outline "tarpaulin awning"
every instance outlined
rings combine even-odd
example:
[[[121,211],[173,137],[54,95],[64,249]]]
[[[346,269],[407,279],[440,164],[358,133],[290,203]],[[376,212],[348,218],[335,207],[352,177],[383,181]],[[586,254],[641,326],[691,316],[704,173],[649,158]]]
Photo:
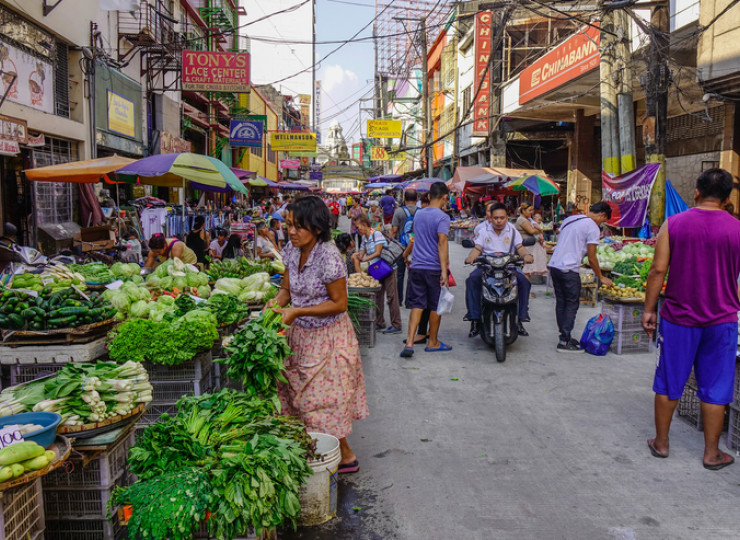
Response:
[[[25,170],[25,175],[28,180],[37,181],[46,181],[80,183],[96,183],[104,176],[136,161],[136,160],[115,155],[106,157],[88,160],[72,162]]]
[[[371,183],[365,184],[364,188],[367,189],[380,189],[389,188],[393,186],[392,184],[383,182],[375,182]]]
[[[689,207],[684,201],[672,185],[671,181],[666,178],[665,193],[666,200],[665,203],[665,213],[664,220],[671,216],[682,212],[689,209]]]
[[[457,167],[452,179],[446,182],[451,191],[463,191],[468,184],[495,184],[508,182],[519,178],[526,175],[545,175],[544,171],[529,169],[520,169],[497,167]]]
[[[245,178],[252,177],[253,177],[257,174],[255,172],[249,171],[234,167],[230,167],[230,170],[235,174],[237,178],[241,180]]]

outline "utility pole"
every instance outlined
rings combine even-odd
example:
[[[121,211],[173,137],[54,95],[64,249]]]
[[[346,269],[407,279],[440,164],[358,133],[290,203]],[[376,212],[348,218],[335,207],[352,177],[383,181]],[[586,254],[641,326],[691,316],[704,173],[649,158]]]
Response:
[[[429,178],[433,177],[433,148],[431,132],[431,107],[429,91],[427,56],[427,46],[426,17],[422,17],[420,21],[421,43],[422,83],[423,116],[424,140],[425,162],[427,170],[427,175]]]
[[[634,108],[632,86],[632,70],[630,64],[631,56],[631,22],[625,10],[620,9],[614,12],[614,22],[619,38],[616,45],[616,57],[618,64],[618,75],[617,96],[621,173],[626,173],[635,169],[635,156],[636,152],[635,141]]]
[[[649,56],[646,83],[646,119],[643,128],[643,135],[647,162],[661,164],[660,168],[651,193],[650,206],[650,220],[652,226],[660,226],[664,220],[665,208],[665,185],[666,179],[665,166],[667,103],[669,79],[668,59],[669,39],[669,10],[667,0],[662,0],[659,5],[654,6],[651,13]]]
[[[619,129],[617,113],[617,95],[615,81],[615,44],[613,35],[615,26],[614,11],[604,11],[601,20],[600,55],[600,105],[601,127],[602,170],[607,173],[615,175],[620,174],[620,148]]]

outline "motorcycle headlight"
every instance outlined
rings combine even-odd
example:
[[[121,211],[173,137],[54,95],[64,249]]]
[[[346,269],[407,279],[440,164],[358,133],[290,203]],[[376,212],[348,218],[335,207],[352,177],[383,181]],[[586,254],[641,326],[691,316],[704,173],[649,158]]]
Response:
[[[496,257],[492,258],[492,265],[495,266],[504,266],[506,262],[506,258],[504,257]]]
[[[495,271],[493,275],[495,279],[504,279],[505,275],[505,272],[501,271]]]

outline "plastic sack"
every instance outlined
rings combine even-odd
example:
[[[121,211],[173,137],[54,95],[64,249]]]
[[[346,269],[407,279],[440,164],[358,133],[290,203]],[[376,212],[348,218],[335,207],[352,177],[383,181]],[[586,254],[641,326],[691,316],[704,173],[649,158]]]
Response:
[[[606,355],[613,340],[615,333],[614,326],[610,316],[602,313],[590,319],[586,325],[580,343],[581,347],[587,352],[593,355],[600,356]]]
[[[441,291],[436,311],[439,316],[451,313],[453,308],[454,300],[454,295],[450,291],[448,287],[443,287]]]

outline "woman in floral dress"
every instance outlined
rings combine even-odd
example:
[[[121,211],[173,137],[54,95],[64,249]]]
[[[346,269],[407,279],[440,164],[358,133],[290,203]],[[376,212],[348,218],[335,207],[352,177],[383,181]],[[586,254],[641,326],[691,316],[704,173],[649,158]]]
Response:
[[[279,306],[285,324],[290,325],[288,340],[294,354],[286,360],[286,375],[288,383],[279,383],[279,393],[284,413],[302,418],[309,429],[333,435],[339,439],[341,450],[340,473],[357,472],[360,464],[345,438],[351,433],[352,422],[368,416],[365,386],[358,342],[347,311],[346,265],[336,246],[331,241],[329,210],[319,197],[307,195],[288,205],[285,223],[290,241],[283,250],[282,254],[286,269],[279,294],[267,306]]]

